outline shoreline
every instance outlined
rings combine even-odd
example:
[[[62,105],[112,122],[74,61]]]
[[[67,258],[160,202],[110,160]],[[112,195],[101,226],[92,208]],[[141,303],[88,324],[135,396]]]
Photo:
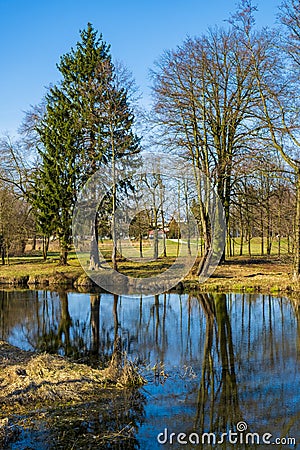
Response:
[[[273,257],[257,257],[253,258],[245,257],[236,257],[228,259],[225,263],[218,266],[212,276],[200,284],[197,277],[193,272],[169,291],[183,293],[194,291],[199,292],[219,292],[264,293],[273,294],[277,293],[291,295],[300,293],[300,284],[291,279],[291,266],[289,262]],[[85,273],[77,261],[67,267],[54,265],[51,261],[46,263],[40,262],[33,265],[27,262],[3,266],[0,270],[0,288],[10,287],[15,288],[35,289],[39,288],[46,289],[55,289],[59,288],[72,289],[81,292],[88,292],[92,290],[101,290]],[[151,272],[151,266],[147,272]],[[127,268],[125,263],[124,268]]]

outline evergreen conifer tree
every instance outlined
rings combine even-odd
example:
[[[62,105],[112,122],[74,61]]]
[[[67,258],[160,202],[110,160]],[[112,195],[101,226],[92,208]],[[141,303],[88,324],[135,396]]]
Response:
[[[58,237],[60,245],[60,263],[64,266],[67,262],[67,256],[71,242],[72,209],[76,198],[76,188],[78,175],[77,156],[75,150],[77,142],[77,136],[76,127],[73,126],[70,107],[68,101],[61,91],[54,89],[47,99],[47,111],[44,119],[37,128],[43,145],[39,150],[42,161],[41,169],[36,173],[35,188],[33,195],[33,202],[35,207],[38,212],[37,218],[39,227],[48,238],[52,234]]]
[[[37,175],[34,204],[39,214],[40,227],[55,233],[59,238],[61,253],[61,263],[66,264],[68,251],[71,240],[72,209],[79,189],[104,163],[111,163],[114,169],[117,160],[138,151],[139,140],[133,131],[134,116],[128,100],[128,93],[126,87],[120,83],[114,66],[112,62],[109,47],[97,33],[89,23],[86,29],[80,33],[81,41],[68,53],[62,56],[58,68],[62,76],[61,83],[51,88],[46,98],[46,112],[37,129],[42,145],[40,149],[41,161],[41,169]],[[100,262],[98,252],[98,224],[97,219],[93,225],[93,236],[91,246],[91,268],[97,268]],[[113,212],[112,227],[114,231],[114,214],[116,202],[116,188],[115,183],[112,194]],[[113,251],[113,259],[115,262],[115,255]]]

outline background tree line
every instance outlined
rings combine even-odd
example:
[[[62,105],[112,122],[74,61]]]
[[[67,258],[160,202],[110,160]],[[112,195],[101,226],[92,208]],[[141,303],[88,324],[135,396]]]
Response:
[[[260,253],[270,255],[275,239],[279,255],[284,245],[294,255],[293,276],[300,277],[300,207],[299,68],[300,10],[296,0],[284,0],[277,15],[282,25],[275,29],[266,28],[258,29],[255,24],[255,7],[251,0],[242,0],[224,27],[211,29],[201,36],[187,39],[175,49],[166,51],[157,62],[152,74],[153,84],[153,107],[149,121],[151,130],[146,137],[151,146],[159,146],[165,153],[178,155],[201,171],[214,186],[222,202],[227,224],[227,249],[222,256],[245,253],[245,242],[251,255],[251,239],[260,238]],[[16,219],[16,208],[11,220],[6,207],[1,214],[1,247],[8,255],[13,241],[21,242],[19,234],[7,225],[10,220],[24,223],[24,234],[27,238],[38,233],[48,241],[51,236],[56,236],[60,244],[60,263],[66,265],[68,252],[72,243],[71,224],[73,209],[79,191],[86,181],[104,164],[114,165],[119,160],[125,165],[142,148],[135,123],[144,119],[139,113],[134,113],[133,82],[124,69],[113,63],[109,47],[89,23],[75,48],[62,57],[58,67],[62,80],[51,87],[40,105],[28,112],[22,126],[19,142],[11,143],[5,138],[2,143],[0,196],[4,198],[7,193],[20,202],[19,212],[26,220]],[[197,198],[192,207],[196,208],[203,242],[203,257],[208,254],[212,244],[209,214],[209,185],[199,181],[195,170]],[[95,269],[99,264],[97,250],[99,227],[103,220],[103,209],[107,211],[106,223],[113,223],[119,186],[115,187],[106,204],[96,216],[91,247],[91,264]],[[113,236],[112,260],[116,266],[117,236]]]
[[[262,254],[265,250],[264,238],[267,242],[266,253],[270,253],[271,241],[274,235],[289,235],[289,228],[284,219],[288,217],[293,226],[294,276],[299,277],[300,227],[299,178],[299,107],[298,103],[299,75],[298,55],[299,49],[299,4],[294,1],[284,1],[281,7],[279,17],[284,27],[280,30],[256,29],[254,15],[256,9],[250,0],[243,0],[224,28],[214,28],[201,37],[189,38],[174,50],[165,52],[153,70],[155,123],[157,132],[156,141],[171,153],[178,153],[187,158],[213,182],[224,208],[227,224],[228,242],[231,238],[231,230],[242,239],[246,236],[249,243],[254,231],[254,221],[262,237]],[[283,229],[274,228],[274,208],[279,179],[287,188],[281,201],[286,197],[295,213],[285,213],[278,223],[283,224]],[[206,253],[211,245],[208,205],[199,194],[198,203]],[[262,217],[259,223],[258,214]]]

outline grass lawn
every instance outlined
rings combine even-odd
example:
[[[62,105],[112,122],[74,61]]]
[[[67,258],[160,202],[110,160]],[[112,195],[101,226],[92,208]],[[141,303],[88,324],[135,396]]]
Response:
[[[250,246],[251,256],[257,256],[261,255],[261,238],[257,237],[251,239]],[[233,256],[237,256],[240,254],[241,240],[240,238],[233,238],[231,244],[232,252],[234,252]],[[283,255],[288,254],[289,247],[287,238],[281,238],[280,243],[280,254]],[[276,237],[272,241],[271,250],[270,255],[278,255],[279,251],[279,241]],[[243,243],[242,250],[242,254],[249,256],[249,245],[248,241]],[[266,238],[264,241],[264,254],[266,254]],[[228,247],[226,250],[228,255]],[[291,249],[291,244],[290,247]]]
[[[202,284],[198,285],[198,289],[202,291],[220,291],[227,292],[231,291],[246,292],[266,292],[271,293],[284,292],[291,293],[292,291],[296,292],[300,292],[300,285],[292,281],[292,259],[287,257],[283,258],[279,258],[274,256],[266,257],[236,257],[227,258],[225,263],[218,266],[212,276]],[[195,277],[189,275],[186,280],[186,284],[192,287],[195,281]]]
[[[260,240],[256,238],[251,241],[251,256],[236,256],[227,258],[225,264],[219,265],[213,275],[203,283],[199,284],[199,280],[196,274],[197,268],[197,262],[183,282],[186,289],[199,289],[203,291],[244,291],[285,292],[300,291],[299,284],[292,283],[291,276],[292,258],[287,253],[287,244],[283,239],[281,257],[276,256],[279,247],[273,246],[273,253],[267,257],[256,256],[260,249]],[[10,258],[10,265],[0,265],[0,283],[18,284],[18,279],[28,276],[33,284],[73,285],[75,280],[85,275],[75,252],[70,252],[67,266],[59,266],[59,252],[49,252],[47,261],[43,261],[42,256],[37,254]],[[167,270],[174,262],[176,258],[178,245],[177,240],[167,240],[167,258],[162,257],[162,239],[159,243],[160,257],[156,260],[152,259],[153,252],[152,243],[146,242],[144,254],[145,258],[139,258],[139,242],[122,242],[122,253],[126,255],[127,259],[123,257],[118,259],[118,270],[125,275],[132,277],[152,277]],[[107,240],[100,244],[100,250],[108,263],[111,261],[111,255],[112,245],[111,241]],[[80,257],[81,263],[88,269],[89,253],[82,253]],[[180,248],[182,257],[187,254],[187,244],[181,243]],[[192,250],[195,255],[196,243],[192,241]],[[25,283],[23,279],[19,284]]]
[[[58,252],[51,252],[48,256],[47,261],[43,261],[42,255],[40,256],[32,256],[28,255],[20,257],[10,257],[9,265],[0,265],[0,277],[7,278],[32,276],[30,277],[39,276],[47,276],[54,275],[58,273],[63,273],[76,274],[80,275],[83,271],[77,258],[75,252],[71,252],[69,256],[68,266],[58,266],[59,256]]]

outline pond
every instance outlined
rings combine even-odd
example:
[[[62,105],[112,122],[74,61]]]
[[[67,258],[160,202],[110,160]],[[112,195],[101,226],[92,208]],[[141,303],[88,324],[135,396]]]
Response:
[[[300,308],[292,300],[257,294],[200,294],[180,295],[171,293],[153,297],[137,298],[120,297],[109,294],[90,294],[74,292],[20,291],[0,291],[0,338],[23,349],[54,352],[96,365],[106,366],[117,344],[139,367],[148,383],[136,393],[131,393],[131,401],[123,404],[122,417],[117,425],[112,419],[96,414],[84,419],[85,426],[74,428],[74,439],[81,433],[96,433],[99,427],[125,426],[134,429],[134,439],[129,443],[112,445],[106,448],[139,448],[143,450],[163,448],[253,448],[257,442],[262,449],[273,443],[280,448],[300,448]],[[75,446],[43,446],[52,431],[44,428],[28,435],[24,434],[11,448],[67,448],[82,448]]]

